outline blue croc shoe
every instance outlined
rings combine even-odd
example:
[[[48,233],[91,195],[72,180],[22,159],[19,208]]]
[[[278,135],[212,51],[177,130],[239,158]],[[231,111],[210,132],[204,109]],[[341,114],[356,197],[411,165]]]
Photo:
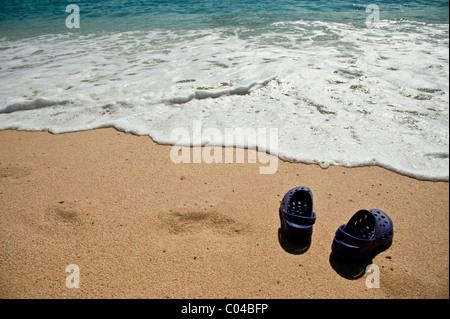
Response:
[[[297,187],[287,192],[281,202],[279,212],[282,233],[292,239],[307,240],[311,238],[314,224],[316,219],[316,215],[313,211],[313,198],[311,190],[307,187]]]
[[[335,256],[347,259],[363,259],[371,255],[376,249],[389,247],[392,242],[393,236],[393,224],[388,215],[380,210],[373,209],[371,210],[361,210],[354,214],[347,224],[339,227],[336,232],[332,245],[332,252]]]

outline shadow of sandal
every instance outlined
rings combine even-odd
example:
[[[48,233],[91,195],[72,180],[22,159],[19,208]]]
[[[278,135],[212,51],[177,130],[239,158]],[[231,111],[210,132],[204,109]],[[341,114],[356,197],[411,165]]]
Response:
[[[349,259],[341,258],[330,252],[329,262],[333,269],[342,277],[351,280],[355,280],[361,278],[366,272],[366,267],[371,264],[373,264],[373,259],[380,253],[388,249],[392,244],[382,247],[377,247],[370,255],[365,258],[361,259]]]
[[[280,227],[278,230],[278,240],[280,244],[281,247],[287,252],[291,254],[298,255],[305,253],[309,248],[311,244],[311,238],[306,239],[302,240],[297,240],[291,239],[284,235]]]
[[[355,280],[361,278],[365,273],[367,265],[373,263],[369,260],[358,260],[360,261],[345,260],[337,257],[331,252],[329,259],[330,264],[335,271],[342,277],[351,280]]]

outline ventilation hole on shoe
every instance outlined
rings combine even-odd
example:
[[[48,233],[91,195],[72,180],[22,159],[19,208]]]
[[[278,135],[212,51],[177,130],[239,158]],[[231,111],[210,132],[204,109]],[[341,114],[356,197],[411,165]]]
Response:
[[[382,215],[381,218],[385,219],[384,218],[386,217]]]

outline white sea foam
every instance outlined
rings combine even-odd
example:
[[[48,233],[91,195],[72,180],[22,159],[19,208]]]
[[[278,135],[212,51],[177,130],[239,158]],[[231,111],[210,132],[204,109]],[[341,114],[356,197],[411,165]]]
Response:
[[[347,24],[297,21],[276,23],[263,32],[243,28],[188,31],[125,32],[108,34],[42,36],[37,38],[12,41],[0,40],[0,80],[0,129],[43,130],[60,133],[112,126],[122,131],[151,136],[158,143],[170,144],[170,132],[182,126],[191,131],[193,120],[201,120],[204,127],[224,128],[278,128],[279,136],[278,156],[289,161],[349,166],[379,165],[406,175],[428,180],[449,180],[449,134],[448,121],[449,85],[448,25],[436,25],[402,22],[381,21],[377,29],[360,28]]]

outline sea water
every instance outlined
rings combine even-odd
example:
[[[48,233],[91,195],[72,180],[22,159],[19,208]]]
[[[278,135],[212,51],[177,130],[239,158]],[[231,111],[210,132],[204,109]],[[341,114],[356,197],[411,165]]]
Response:
[[[278,155],[282,160],[352,167],[375,164],[418,179],[449,181],[449,1],[406,1],[206,0],[100,1],[0,0],[0,129],[41,130],[59,133],[109,127],[139,135],[148,135],[158,143],[173,144],[170,133],[179,128],[191,130],[194,122],[223,131],[227,128],[278,128]],[[78,7],[79,26],[73,23],[77,12],[65,9],[71,3]]]

